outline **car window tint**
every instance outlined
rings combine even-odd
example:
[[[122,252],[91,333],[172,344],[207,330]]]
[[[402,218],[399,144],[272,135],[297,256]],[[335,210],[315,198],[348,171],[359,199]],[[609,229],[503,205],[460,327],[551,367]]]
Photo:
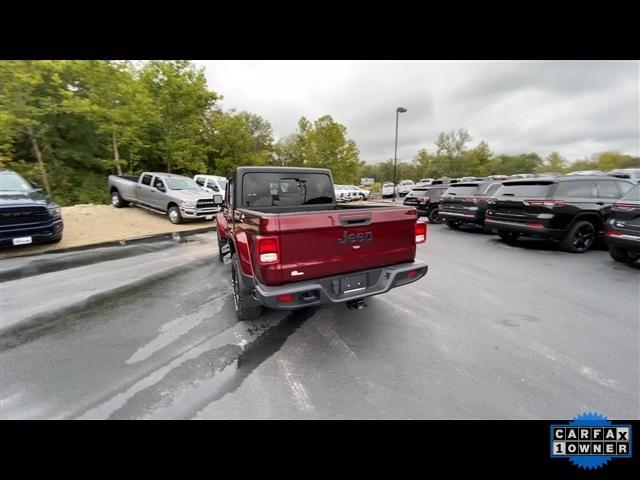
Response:
[[[497,183],[495,184],[491,184],[487,190],[483,193],[483,195],[488,196],[490,196],[494,194],[498,189],[501,185]]]
[[[597,197],[596,193],[595,184],[590,181],[569,181],[565,182],[560,182],[555,193],[555,196],[575,198],[582,198]]]
[[[197,177],[195,181],[197,181],[195,182],[199,184],[197,185],[204,186],[205,181],[204,180],[202,177]]]
[[[616,183],[619,182],[609,181],[595,181],[598,188],[598,192],[599,198],[612,199],[618,199],[620,196],[620,191],[619,193]]]
[[[617,185],[620,192],[621,197],[626,195],[630,190],[634,188],[634,185],[626,182],[615,182]],[[636,190],[637,192],[637,187]]]
[[[640,185],[632,186],[634,185],[630,185],[628,186],[633,187],[624,195],[623,200],[638,201],[640,201]],[[627,185],[629,184],[624,184]]]
[[[142,184],[147,185],[151,185],[152,175],[149,175],[145,174],[142,179]]]
[[[154,189],[155,188],[160,189],[164,187],[163,181],[159,178],[155,178],[153,182]]]

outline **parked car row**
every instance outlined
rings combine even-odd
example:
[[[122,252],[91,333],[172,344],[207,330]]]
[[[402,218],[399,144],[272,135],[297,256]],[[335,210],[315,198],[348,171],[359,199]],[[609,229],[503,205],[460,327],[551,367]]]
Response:
[[[544,238],[558,243],[563,250],[575,253],[582,253],[590,249],[598,238],[603,238],[610,248],[610,254],[615,260],[628,263],[640,259],[640,186],[629,179],[605,175],[564,175],[555,177],[528,177],[498,181],[492,180],[471,181],[415,188],[404,200],[405,205],[416,206],[420,215],[427,216],[432,223],[439,223],[444,220],[450,228],[456,229],[465,224],[472,224],[483,228],[488,233],[496,233],[506,242],[513,243],[520,237],[531,237]]]

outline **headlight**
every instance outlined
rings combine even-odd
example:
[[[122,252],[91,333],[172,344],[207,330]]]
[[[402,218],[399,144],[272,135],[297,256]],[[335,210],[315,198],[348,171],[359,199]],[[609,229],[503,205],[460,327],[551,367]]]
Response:
[[[181,204],[182,207],[187,208],[195,208],[196,206],[196,201],[182,201]]]
[[[48,208],[49,214],[54,218],[60,218],[61,216],[61,210],[59,206],[55,205],[49,205]]]

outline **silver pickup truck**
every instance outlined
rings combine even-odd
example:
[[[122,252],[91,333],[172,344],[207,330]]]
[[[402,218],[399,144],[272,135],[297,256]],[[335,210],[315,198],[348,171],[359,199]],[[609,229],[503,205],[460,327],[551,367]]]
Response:
[[[144,172],[138,177],[110,175],[108,179],[108,186],[113,206],[117,208],[121,208],[133,204],[155,212],[167,215],[172,223],[178,224],[187,219],[201,219],[212,220],[221,207],[223,200],[222,195],[212,195],[203,190],[198,184],[188,177],[166,173]]]

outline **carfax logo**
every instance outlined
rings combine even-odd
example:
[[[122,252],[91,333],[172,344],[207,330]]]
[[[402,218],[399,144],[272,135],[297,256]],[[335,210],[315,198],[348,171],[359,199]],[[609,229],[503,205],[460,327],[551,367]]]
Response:
[[[615,425],[601,414],[591,412],[578,415],[569,424],[551,425],[551,458],[567,458],[576,465],[584,469],[593,469],[600,468],[613,458],[628,458],[632,457],[632,425]]]

